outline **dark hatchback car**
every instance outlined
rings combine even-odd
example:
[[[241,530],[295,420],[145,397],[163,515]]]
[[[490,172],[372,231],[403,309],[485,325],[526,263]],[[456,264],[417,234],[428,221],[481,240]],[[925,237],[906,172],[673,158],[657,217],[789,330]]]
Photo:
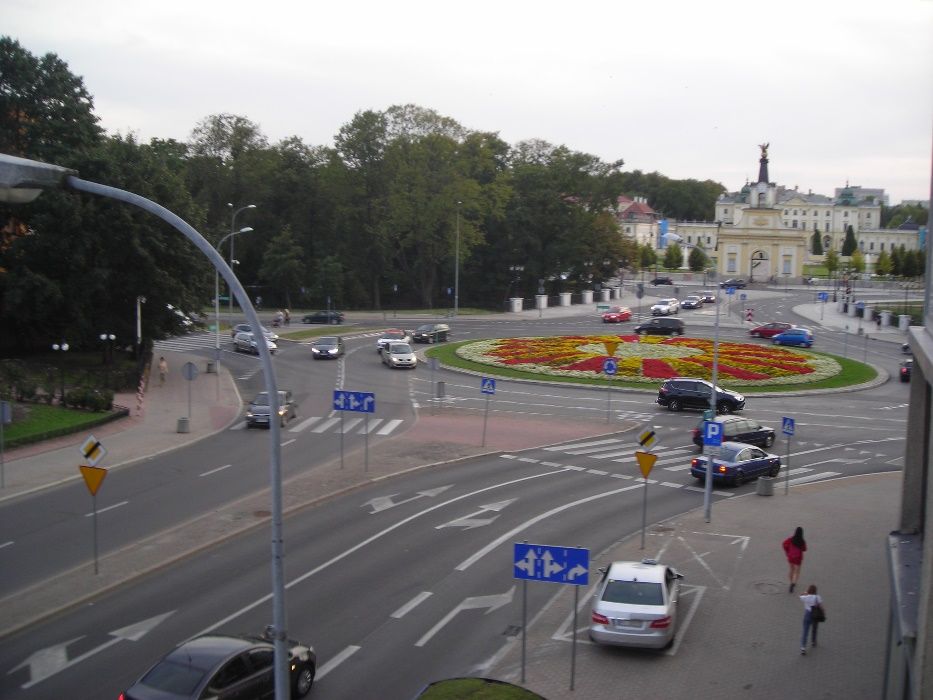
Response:
[[[742,289],[746,288],[747,284],[745,280],[741,279],[730,278],[721,282],[720,287],[724,289],[731,287],[735,288]]]
[[[649,283],[654,286],[663,285],[674,285],[673,280],[669,277],[656,277]]]
[[[739,442],[723,442],[718,456],[712,457],[712,474],[714,483],[718,481],[740,487],[748,479],[766,475],[774,478],[780,473],[781,463],[779,456],[767,453],[757,447]],[[707,465],[711,456],[699,456],[691,459],[690,475],[701,481],[705,481]]]
[[[311,324],[342,324],[344,320],[344,313],[332,310],[330,311],[319,311],[302,316],[302,323]]]
[[[210,698],[217,700],[274,698],[274,648],[272,643],[261,637],[213,635],[204,635],[187,641],[179,645],[160,660],[126,691],[119,696],[119,700],[173,700]],[[303,697],[310,691],[316,674],[316,655],[312,648],[289,639],[289,671],[292,697]]]
[[[264,391],[257,394],[249,404],[246,414],[246,425],[247,429],[254,427],[270,427],[271,408],[268,393]],[[280,390],[278,402],[279,406],[278,412],[280,426],[284,427],[288,421],[297,417],[297,405],[290,390]]]
[[[685,408],[706,410],[710,408],[710,399],[712,395],[712,384],[705,380],[689,378],[673,378],[664,381],[658,391],[657,404],[667,407],[671,411],[679,411]],[[719,387],[717,391],[717,410],[721,413],[733,413],[745,408],[745,397],[741,394]]]
[[[320,337],[311,344],[311,352],[313,359],[337,359],[345,354],[345,345],[341,336],[327,336],[325,337]]]
[[[756,420],[733,415],[714,416],[712,420],[721,424],[723,441],[747,443],[761,447],[770,447],[775,441],[776,434],[774,429],[760,424]],[[705,421],[701,420],[693,430],[692,437],[694,443],[700,448],[703,444],[703,425]]]
[[[447,342],[450,332],[450,328],[448,324],[440,323],[435,323],[431,324],[425,324],[418,327],[412,334],[413,341],[417,343],[426,343]]]
[[[685,331],[685,326],[682,320],[673,318],[661,317],[651,319],[634,327],[633,331],[638,335],[645,334],[670,335],[683,335]]]

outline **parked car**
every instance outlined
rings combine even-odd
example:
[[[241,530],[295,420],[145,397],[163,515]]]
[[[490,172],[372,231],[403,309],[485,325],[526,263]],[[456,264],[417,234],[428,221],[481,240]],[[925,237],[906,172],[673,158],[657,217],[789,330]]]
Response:
[[[253,330],[251,324],[246,323],[235,324],[231,330],[231,337],[235,338],[236,334],[243,332],[249,333]],[[275,342],[279,339],[278,335],[263,326],[261,331],[266,338]]]
[[[774,429],[763,425],[753,419],[732,415],[718,415],[711,419],[721,425],[722,441],[747,443],[761,447],[770,447],[775,442],[776,434]],[[698,425],[693,429],[692,438],[694,443],[699,447],[703,447],[703,431],[705,419],[701,419]]]
[[[605,323],[617,323],[630,320],[632,317],[632,312],[628,307],[620,306],[613,306],[607,311],[602,314],[602,321]]]
[[[412,332],[399,329],[388,329],[376,340],[376,349],[377,353],[381,353],[389,344],[395,342],[408,343],[412,343]]]
[[[721,282],[719,286],[724,289],[731,287],[741,289],[746,288],[747,284],[744,279],[737,279],[731,278]]]
[[[809,329],[803,328],[793,328],[784,331],[772,337],[772,342],[777,345],[786,345],[806,347],[808,348],[812,346],[815,339],[813,333]]]
[[[681,308],[686,309],[694,309],[703,307],[703,302],[701,298],[697,295],[689,295],[680,302]]]
[[[684,335],[685,327],[682,320],[673,318],[653,318],[645,322],[634,327],[633,331],[637,334]]]
[[[679,411],[685,408],[706,410],[711,408],[712,384],[706,380],[691,378],[679,377],[665,380],[659,388],[658,395],[656,402],[672,411]],[[742,394],[718,387],[716,397],[717,411],[723,413],[733,413],[744,409],[746,400]]]
[[[302,318],[302,323],[311,324],[329,324],[331,325],[342,324],[344,320],[344,313],[337,311],[332,310],[328,311],[319,311],[304,315]]]
[[[122,700],[155,700],[215,698],[221,700],[232,698],[271,698],[274,694],[274,646],[271,640],[261,637],[208,634],[196,637],[180,644],[162,658],[128,689],[118,697]],[[294,640],[287,640],[289,659],[289,673],[292,697],[304,697],[310,691],[316,675],[316,655],[313,649]]]
[[[680,305],[679,301],[675,298],[661,298],[658,302],[651,306],[651,314],[655,316],[662,315],[664,316],[679,313]]]
[[[900,382],[909,382],[911,378],[913,359],[906,359],[901,362],[899,372]]]
[[[317,339],[311,345],[311,352],[313,359],[337,359],[345,354],[345,345],[341,336],[325,336]]]
[[[386,349],[382,352],[382,362],[391,368],[409,368],[414,369],[417,365],[417,358],[411,347],[408,343],[394,342],[388,345]]]
[[[749,335],[753,337],[766,338],[771,338],[779,334],[796,327],[794,324],[782,322],[772,322],[763,324],[749,330]]]
[[[659,649],[668,647],[674,641],[677,625],[681,574],[672,568],[651,559],[645,559],[640,562],[618,561],[598,570],[603,574],[593,596],[589,634],[591,641],[604,644]]]
[[[412,335],[413,341],[419,343],[427,343],[446,342],[451,332],[449,325],[442,323],[432,323],[430,324],[424,324],[415,329]]]
[[[718,481],[740,487],[748,479],[764,475],[775,477],[780,473],[781,463],[779,455],[766,453],[758,447],[740,442],[725,442],[721,445],[719,456],[700,455],[692,459],[690,468],[691,476],[701,481],[705,480],[707,466],[712,456],[712,474],[714,483]]]
[[[716,303],[716,295],[710,291],[701,291],[697,293],[701,298],[704,304],[709,303]]]
[[[649,283],[654,286],[663,285],[674,285],[673,280],[669,277],[656,277]]]
[[[271,410],[268,392],[260,392],[251,401],[246,412],[247,428],[258,426],[270,427]],[[281,427],[285,425],[288,421],[297,417],[297,407],[290,390],[280,390],[278,401],[279,405],[278,412]]]
[[[237,352],[245,352],[259,355],[259,347],[254,335],[252,332],[239,332],[234,338],[234,350]],[[271,354],[275,354],[278,348],[276,342],[264,336],[264,340]]]

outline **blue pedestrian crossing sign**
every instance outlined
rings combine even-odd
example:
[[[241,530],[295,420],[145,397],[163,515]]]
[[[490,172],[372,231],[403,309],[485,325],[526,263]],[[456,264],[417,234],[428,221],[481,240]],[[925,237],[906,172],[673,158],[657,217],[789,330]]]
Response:
[[[589,549],[522,543],[515,543],[513,554],[513,578],[584,586],[588,584],[589,562]]]
[[[333,393],[333,404],[334,410],[343,411],[374,413],[375,409],[375,398],[374,393],[368,392],[357,392],[351,391],[335,390]]]
[[[818,299],[819,301],[824,302],[828,301],[829,296],[828,292],[822,291],[818,293]]]
[[[496,388],[496,382],[494,378],[483,377],[481,381],[481,392],[485,394],[495,394]]]
[[[792,436],[795,431],[795,420],[790,417],[783,417],[782,421],[783,421],[782,431],[785,435]]]
[[[614,358],[608,358],[604,360],[603,367],[603,372],[607,375],[611,376],[616,374],[618,370],[618,361]]]
[[[716,421],[706,420],[703,425],[703,444],[706,446],[722,446],[722,424]]]

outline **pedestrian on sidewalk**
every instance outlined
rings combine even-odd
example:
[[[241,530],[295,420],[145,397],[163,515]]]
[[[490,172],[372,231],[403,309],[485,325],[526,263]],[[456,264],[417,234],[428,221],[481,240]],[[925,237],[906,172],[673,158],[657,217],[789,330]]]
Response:
[[[804,552],[807,550],[807,547],[802,527],[797,527],[793,535],[784,540],[782,544],[789,566],[789,592],[793,593],[798,580]]]
[[[158,363],[158,368],[160,380],[160,386],[164,385],[165,381],[168,371],[168,364],[164,356],[160,356]]]
[[[825,620],[825,614],[823,610],[823,602],[821,597],[817,592],[817,586],[812,584],[808,588],[806,594],[799,596],[804,605],[803,630],[801,640],[801,646],[800,651],[801,655],[806,655],[806,645],[808,634],[812,629],[812,641],[811,646],[815,648],[817,645],[817,631],[819,623]]]

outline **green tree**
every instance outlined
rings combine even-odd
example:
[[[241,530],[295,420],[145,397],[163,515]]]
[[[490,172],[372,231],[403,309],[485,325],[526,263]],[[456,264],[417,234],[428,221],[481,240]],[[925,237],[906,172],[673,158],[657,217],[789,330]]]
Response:
[[[292,308],[292,292],[296,291],[301,287],[306,268],[302,256],[302,249],[298,244],[290,227],[286,226],[279,235],[274,238],[266,250],[259,273],[262,280],[271,288],[276,291],[279,298],[284,298],[286,308]]]
[[[817,228],[813,233],[811,239],[811,253],[816,256],[823,255],[822,236]]]
[[[922,272],[922,267],[918,266],[918,258],[914,255],[914,251],[910,251],[902,250],[902,276],[906,278],[912,278],[917,276]]]
[[[678,242],[672,242],[666,246],[665,250],[663,263],[665,268],[670,269],[679,269],[683,263],[683,252]]]
[[[892,268],[892,262],[890,254],[885,250],[881,250],[876,261],[876,270],[877,274],[886,277],[891,274]]]
[[[846,235],[842,246],[841,253],[843,257],[851,256],[858,246],[853,227],[849,225],[846,230]]]
[[[904,275],[904,264],[905,250],[903,245],[899,246],[893,246],[891,253],[892,269],[891,271],[894,276],[899,277]]]
[[[824,264],[832,279],[840,265],[839,254],[833,249],[829,249],[825,255]]]
[[[701,272],[708,266],[708,258],[703,248],[702,244],[697,243],[691,250],[688,257],[688,265],[690,270],[694,272]]]
[[[865,261],[862,253],[859,249],[855,249],[852,254],[849,261],[850,267],[855,273],[861,273],[865,267]]]
[[[643,268],[649,268],[655,265],[657,261],[657,254],[653,247],[646,245],[641,246],[640,259],[642,269]]]

